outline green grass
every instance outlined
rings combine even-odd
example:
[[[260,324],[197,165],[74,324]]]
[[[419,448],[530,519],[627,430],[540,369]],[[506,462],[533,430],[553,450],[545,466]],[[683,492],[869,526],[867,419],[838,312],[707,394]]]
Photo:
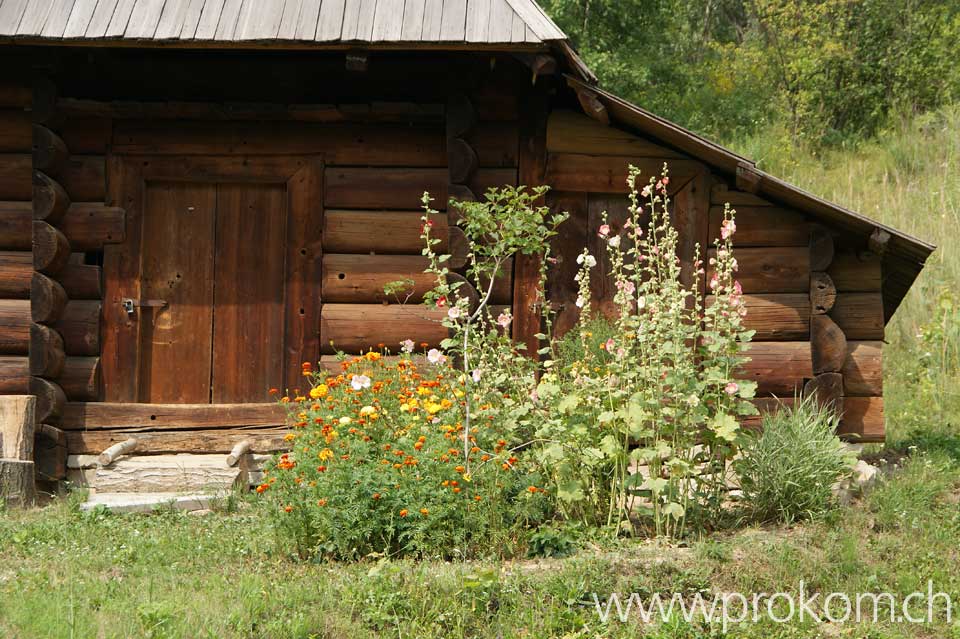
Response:
[[[902,595],[924,588],[928,578],[960,604],[960,257],[953,244],[960,225],[960,107],[906,121],[876,142],[815,158],[779,153],[775,135],[760,136],[740,146],[770,170],[821,195],[941,245],[889,328],[885,362],[887,411],[891,458],[909,452],[903,467],[860,502],[816,522],[792,528],[753,528],[714,536],[686,548],[668,548],[642,541],[609,542],[581,537],[577,554],[559,559],[505,563],[383,562],[371,560],[352,564],[304,563],[277,549],[264,519],[250,506],[202,517],[172,513],[150,516],[81,515],[68,499],[39,511],[0,513],[0,637],[34,638],[139,637],[303,637],[590,637],[668,639],[853,637],[875,639],[960,637],[960,625],[881,624],[874,628],[760,624],[735,627],[727,634],[674,621],[654,628],[616,622],[602,625],[589,604],[590,593],[763,592],[794,589],[801,579],[822,592],[890,591]]]
[[[709,637],[779,638],[833,636],[831,628],[767,622],[733,627],[727,635],[681,622],[643,628],[638,621],[600,623],[592,605],[592,593],[636,592],[645,598],[655,593],[795,591],[801,579],[818,591],[907,593],[924,589],[928,578],[960,604],[960,466],[947,455],[917,455],[862,502],[819,523],[789,529],[753,528],[704,540],[687,548],[670,548],[635,540],[614,542],[582,539],[580,552],[568,558],[497,563],[396,562],[372,560],[350,564],[302,562],[276,549],[270,532],[253,507],[245,504],[236,512],[198,516],[176,513],[144,516],[79,513],[69,501],[26,513],[8,513],[0,522],[0,636],[29,638],[110,637],[419,637],[629,637],[705,639]],[[911,637],[960,637],[960,625],[900,626],[888,623],[841,636],[884,638]]]

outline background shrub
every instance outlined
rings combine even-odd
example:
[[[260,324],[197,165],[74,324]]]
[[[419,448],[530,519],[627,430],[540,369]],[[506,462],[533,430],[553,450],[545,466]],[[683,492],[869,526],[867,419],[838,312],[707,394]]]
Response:
[[[788,524],[799,520],[815,518],[828,510],[833,502],[831,487],[850,470],[854,457],[846,451],[836,434],[839,419],[832,410],[822,408],[811,398],[797,399],[793,406],[784,406],[778,411],[765,414],[762,421],[763,430],[743,447],[743,456],[735,464],[747,510],[754,519],[764,522],[780,521]]]

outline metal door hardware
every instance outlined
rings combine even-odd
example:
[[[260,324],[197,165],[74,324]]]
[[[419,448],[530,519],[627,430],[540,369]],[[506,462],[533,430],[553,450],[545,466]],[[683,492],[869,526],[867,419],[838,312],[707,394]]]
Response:
[[[167,307],[167,302],[163,300],[136,300],[129,298],[124,298],[122,301],[122,306],[128,315],[132,315],[136,307],[159,308]]]

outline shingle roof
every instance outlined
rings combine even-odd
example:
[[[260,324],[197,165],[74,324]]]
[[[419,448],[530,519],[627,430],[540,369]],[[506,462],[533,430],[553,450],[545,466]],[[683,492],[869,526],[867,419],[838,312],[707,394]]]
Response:
[[[149,41],[179,43],[204,42],[377,43],[541,44],[567,38],[533,0],[0,0],[0,38],[18,38],[34,41]]]

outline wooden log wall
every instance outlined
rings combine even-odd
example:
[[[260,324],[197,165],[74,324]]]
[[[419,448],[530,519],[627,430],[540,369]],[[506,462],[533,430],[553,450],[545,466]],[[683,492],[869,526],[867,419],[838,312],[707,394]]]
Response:
[[[437,214],[432,234],[442,240],[439,250],[453,254],[447,266],[456,272],[450,277],[463,281],[466,252],[465,237],[446,210],[449,197],[465,199],[490,187],[517,183],[518,149],[518,109],[516,101],[497,89],[482,87],[437,105],[423,105],[414,118],[370,119],[365,112],[333,123],[322,121],[253,120],[222,113],[217,119],[196,120],[161,117],[168,112],[158,103],[144,120],[137,110],[126,115],[117,103],[105,104],[59,99],[64,123],[112,118],[110,126],[97,125],[85,144],[109,142],[114,152],[123,154],[200,155],[246,155],[319,154],[325,162],[321,281],[316,291],[322,302],[319,327],[321,350],[327,358],[339,349],[353,354],[383,345],[396,352],[405,338],[436,347],[447,335],[439,320],[445,312],[427,309],[418,303],[433,283],[423,275],[420,199],[424,191],[430,191]],[[56,381],[67,397],[63,427],[71,453],[97,453],[129,436],[125,423],[103,422],[105,406],[80,397],[96,385],[84,366],[99,356],[99,315],[100,281],[72,259],[51,279],[63,289],[61,314],[50,316],[49,328],[60,336],[67,357]],[[175,410],[172,422],[155,419],[138,427],[139,452],[208,452],[231,447],[243,433],[263,437],[255,447],[265,452],[283,445],[277,438],[282,419],[257,424],[254,433],[247,433],[247,418],[198,421],[205,408]],[[73,251],[89,251],[124,238],[124,213],[121,209],[90,203],[69,204],[57,227]],[[512,265],[508,264],[502,277],[495,279],[491,300],[495,311],[512,302]],[[412,279],[414,289],[400,296],[406,306],[384,295],[383,286],[390,281]],[[58,131],[67,149],[86,137],[68,127]],[[476,300],[478,283],[464,283],[461,291]],[[448,110],[463,126],[451,136]],[[56,182],[68,197],[74,195],[68,183]],[[15,362],[0,362],[19,375]],[[465,118],[458,108],[473,114]]]
[[[0,339],[0,393],[30,393],[37,396],[36,466],[41,479],[61,479],[65,474],[66,440],[59,428],[67,401],[95,401],[99,399],[99,320],[102,294],[99,265],[86,263],[85,253],[100,251],[105,243],[123,240],[124,227],[123,210],[105,206],[105,153],[109,120],[71,119],[58,110],[55,86],[40,75],[18,91],[0,90],[4,100],[0,106]]]
[[[748,192],[734,189],[718,181],[711,190],[710,237],[718,235],[725,202],[736,208],[737,231],[733,241],[740,269],[737,275],[743,287],[748,311],[745,324],[756,332],[744,373],[759,382],[759,394],[791,398],[798,393],[815,394],[821,403],[832,405],[842,416],[840,434],[854,442],[884,441],[881,355],[884,325],[879,256],[847,237],[843,237],[796,211],[779,207]]]

